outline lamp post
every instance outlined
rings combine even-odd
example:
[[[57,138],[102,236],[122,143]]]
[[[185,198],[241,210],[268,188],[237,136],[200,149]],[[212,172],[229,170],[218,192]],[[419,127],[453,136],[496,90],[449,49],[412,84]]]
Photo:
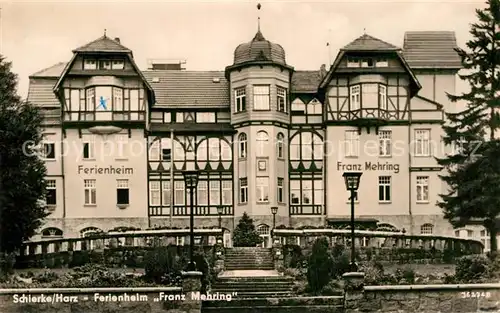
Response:
[[[219,205],[217,208],[218,216],[218,226],[221,230],[222,228],[222,218],[223,208],[224,210],[223,206]]]
[[[196,271],[196,266],[193,255],[194,253],[194,189],[196,188],[198,181],[199,172],[195,170],[187,170],[182,172],[184,178],[186,189],[189,189],[190,195],[190,261],[187,268],[188,271]]]
[[[343,175],[345,181],[346,189],[350,192],[351,214],[351,222],[350,220],[351,228],[351,272],[357,272],[358,269],[355,260],[355,214],[354,203],[357,191],[359,187],[360,182],[360,178],[362,174],[361,172],[344,172]]]
[[[276,225],[276,215],[278,211],[278,207],[274,206],[275,207],[271,207],[271,212],[273,215],[273,220],[272,237],[272,244],[274,244],[274,232]]]

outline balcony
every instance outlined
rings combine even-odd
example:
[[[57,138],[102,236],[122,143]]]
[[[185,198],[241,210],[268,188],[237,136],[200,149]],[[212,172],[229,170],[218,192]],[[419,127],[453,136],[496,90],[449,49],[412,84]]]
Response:
[[[214,205],[207,206],[199,205],[194,207],[194,216],[218,216],[217,208],[220,206]],[[170,206],[149,206],[149,216],[170,216]],[[174,205],[172,215],[175,216],[190,216],[190,207],[183,205]],[[223,216],[233,216],[234,212],[232,205],[223,205]]]

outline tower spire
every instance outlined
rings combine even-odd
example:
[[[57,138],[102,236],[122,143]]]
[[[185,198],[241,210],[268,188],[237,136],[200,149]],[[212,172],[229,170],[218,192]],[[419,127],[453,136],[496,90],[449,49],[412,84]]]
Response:
[[[258,12],[259,10],[258,21],[258,32],[260,32],[260,13],[261,5],[259,2],[257,5]]]

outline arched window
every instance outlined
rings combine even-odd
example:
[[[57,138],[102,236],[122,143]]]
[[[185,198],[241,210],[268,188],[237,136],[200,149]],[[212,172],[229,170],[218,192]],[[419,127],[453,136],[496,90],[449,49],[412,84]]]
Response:
[[[238,148],[239,146],[238,153],[238,157],[241,158],[246,158],[247,154],[247,137],[246,133],[240,133],[238,137]]]
[[[51,227],[44,229],[42,232],[42,237],[45,238],[54,238],[54,237],[58,238],[63,236],[63,231],[57,228],[53,227]]]
[[[300,134],[297,134],[291,139],[290,144],[290,160],[300,160],[300,151],[301,147],[300,142]]]
[[[377,231],[383,231],[396,232],[400,231],[394,225],[386,223],[381,223],[377,224]]]
[[[196,152],[197,160],[201,161],[205,161],[207,160],[208,152],[208,148],[207,146],[208,140],[204,139],[204,140],[200,142],[197,148],[197,154]]]
[[[321,160],[323,157],[323,145],[321,137],[314,133],[310,132],[303,132],[300,134],[301,138],[301,160]]]
[[[268,225],[262,224],[257,227],[257,233],[262,236],[263,235],[265,236],[270,234],[270,227]]]
[[[80,231],[81,237],[87,237],[92,235],[93,234],[102,232],[102,230],[98,228],[94,227],[88,227],[86,228],[85,228]]]
[[[257,131],[256,142],[257,146],[256,155],[259,156],[266,156],[266,152],[268,144],[269,138],[268,134],[264,131],[259,131],[258,133]]]
[[[277,138],[277,157],[280,158],[284,158],[284,136],[282,133],[278,133]]]
[[[209,156],[209,160],[220,160],[220,140],[217,138],[209,138],[208,140]]]
[[[173,155],[174,160],[180,161],[184,161],[185,159],[185,152],[184,148],[182,144],[176,140],[174,140],[173,143],[173,151],[174,157]]]
[[[151,143],[149,150],[149,160],[154,161],[159,161],[160,159],[160,139],[154,139]]]
[[[420,231],[421,229],[421,234],[433,234],[433,228],[434,226],[432,224],[428,223],[421,225]]]
[[[221,160],[227,161],[232,160],[232,151],[231,147],[227,141],[220,139],[219,138],[221,153]]]

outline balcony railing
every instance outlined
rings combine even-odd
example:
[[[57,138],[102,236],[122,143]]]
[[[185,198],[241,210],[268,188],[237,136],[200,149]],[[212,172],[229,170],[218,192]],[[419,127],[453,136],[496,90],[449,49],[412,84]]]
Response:
[[[290,205],[290,207],[289,211],[290,215],[322,215],[323,213],[323,205]]]
[[[218,210],[219,205],[201,206],[199,205],[194,207],[194,216],[218,216]],[[170,206],[149,206],[149,216],[170,216]],[[174,205],[173,208],[172,216],[190,216],[190,207],[183,205]],[[225,216],[230,216],[234,214],[234,211],[232,205],[222,205],[223,210],[222,215]]]

